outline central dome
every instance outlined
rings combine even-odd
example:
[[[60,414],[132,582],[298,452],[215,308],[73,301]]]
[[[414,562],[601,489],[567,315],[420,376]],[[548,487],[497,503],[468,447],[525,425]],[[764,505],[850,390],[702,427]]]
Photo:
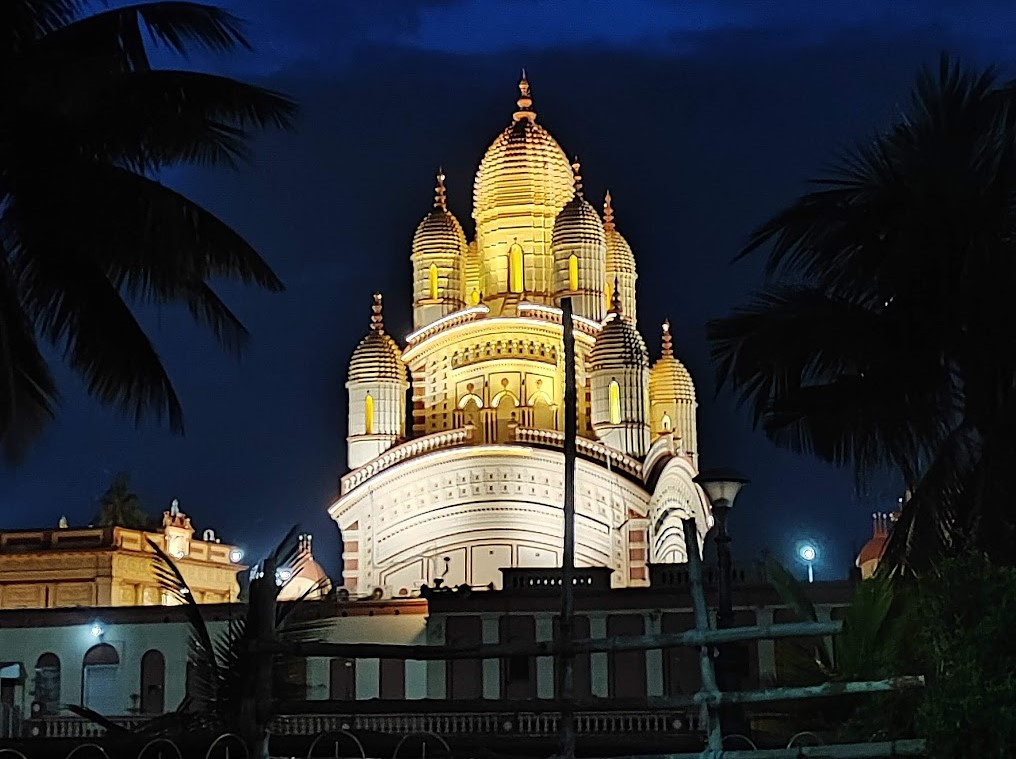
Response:
[[[566,154],[550,134],[536,122],[528,81],[524,75],[519,85],[520,93],[512,123],[492,143],[481,162],[474,185],[474,218],[476,222],[478,248],[483,265],[483,293],[488,296],[517,292],[548,302],[552,300],[555,286],[551,239],[555,218],[574,194],[572,169]]]

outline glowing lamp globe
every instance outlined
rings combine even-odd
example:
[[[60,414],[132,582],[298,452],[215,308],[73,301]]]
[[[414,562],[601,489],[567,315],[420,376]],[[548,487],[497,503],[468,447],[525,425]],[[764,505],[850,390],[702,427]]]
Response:
[[[817,551],[815,547],[809,544],[804,544],[799,550],[799,554],[802,559],[807,562],[813,562],[817,557]]]
[[[731,469],[712,469],[701,472],[692,480],[702,487],[714,508],[730,508],[741,488],[750,481],[747,477]]]

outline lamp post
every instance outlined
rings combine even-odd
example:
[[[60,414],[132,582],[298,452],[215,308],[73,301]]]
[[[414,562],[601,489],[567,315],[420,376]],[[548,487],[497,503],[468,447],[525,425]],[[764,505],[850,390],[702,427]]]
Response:
[[[814,576],[813,565],[817,557],[817,550],[815,546],[809,543],[806,543],[800,546],[798,553],[800,558],[807,566],[808,583],[814,583]]]
[[[718,590],[717,629],[733,627],[732,580],[732,563],[730,549],[730,537],[727,531],[727,520],[734,501],[741,488],[750,481],[747,477],[731,469],[714,469],[703,471],[693,479],[700,485],[710,501],[715,523],[715,540],[719,573]],[[730,645],[717,646],[717,659],[716,664],[717,684],[721,691],[732,691],[739,687],[737,674],[732,667],[731,656],[733,652]],[[721,709],[725,732],[743,732],[740,714],[728,707]]]

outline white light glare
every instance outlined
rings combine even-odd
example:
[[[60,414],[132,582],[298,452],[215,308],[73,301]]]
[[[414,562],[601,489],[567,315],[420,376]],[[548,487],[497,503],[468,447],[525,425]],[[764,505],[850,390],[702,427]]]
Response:
[[[799,554],[802,559],[807,562],[813,562],[817,557],[817,552],[814,546],[805,543],[799,550]]]
[[[229,557],[230,561],[234,563],[238,563],[242,560],[243,556],[243,552],[240,548],[235,548],[230,551]]]
[[[104,633],[104,631],[99,622],[94,622],[90,629],[91,635],[96,638],[100,638]]]

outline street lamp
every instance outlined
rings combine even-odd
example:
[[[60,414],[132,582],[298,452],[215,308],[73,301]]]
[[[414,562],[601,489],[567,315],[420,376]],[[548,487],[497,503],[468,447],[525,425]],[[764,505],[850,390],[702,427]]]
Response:
[[[750,481],[747,477],[731,469],[714,469],[701,472],[692,480],[700,486],[709,498],[715,521],[715,539],[719,572],[718,585],[718,605],[716,623],[718,629],[733,627],[732,584],[732,563],[730,549],[730,537],[727,531],[727,519],[736,497],[743,486]],[[739,686],[737,674],[733,670],[731,659],[732,651],[729,645],[717,646],[716,676],[720,691],[736,691]],[[724,714],[723,723],[728,726],[725,731],[735,733],[744,731],[739,713],[729,707],[721,710]]]
[[[817,549],[813,544],[805,543],[798,548],[798,554],[801,560],[805,562],[808,572],[808,582],[813,584],[814,580],[813,565],[818,555]]]

